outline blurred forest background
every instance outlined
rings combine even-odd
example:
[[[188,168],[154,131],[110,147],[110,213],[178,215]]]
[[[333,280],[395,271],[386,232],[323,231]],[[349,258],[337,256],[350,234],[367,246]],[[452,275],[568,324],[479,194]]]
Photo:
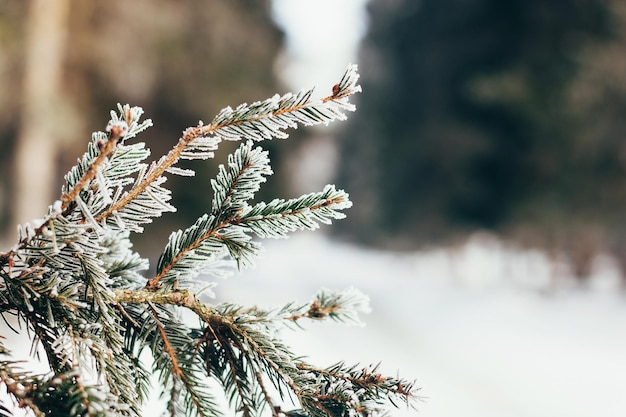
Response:
[[[595,255],[608,252],[616,256],[626,272],[626,46],[626,3],[621,1],[575,0],[447,0],[395,1],[375,0],[369,3],[370,25],[359,56],[364,94],[358,98],[358,111],[341,138],[342,159],[340,183],[348,189],[355,203],[348,220],[335,227],[359,241],[403,250],[458,243],[477,230],[486,230],[519,247],[541,248],[554,258],[566,258],[574,275],[584,281],[591,272]]]
[[[49,203],[59,197],[63,176],[84,152],[92,131],[103,130],[117,102],[144,107],[145,117],[153,120],[155,126],[137,139],[146,142],[155,159],[167,152],[177,141],[185,127],[197,125],[199,119],[209,123],[223,107],[264,99],[284,89],[275,76],[274,65],[283,43],[283,34],[271,20],[269,1],[226,0],[191,1],[152,0],[92,2],[77,0],[31,0],[3,3],[0,7],[0,134],[1,154],[0,223],[9,242],[15,238],[15,224],[41,217]],[[168,187],[174,190],[174,203],[178,211],[147,227],[144,235],[137,236],[139,249],[147,254],[162,250],[171,230],[187,227],[209,207],[212,196],[209,180],[217,171],[217,163],[225,160],[231,144],[226,144],[214,162],[193,165],[198,175],[192,178],[170,177]]]
[[[358,112],[335,131],[338,160],[335,183],[349,192],[355,204],[347,218],[332,229],[343,239],[384,249],[411,250],[459,244],[476,231],[489,231],[514,246],[540,249],[555,257],[565,257],[581,282],[590,275],[596,254],[612,253],[626,271],[626,4],[618,0],[371,0],[368,5],[368,28],[358,58],[364,92],[357,98]],[[104,128],[108,113],[117,102],[141,105],[156,125],[141,137],[157,156],[171,148],[185,127],[209,120],[223,107],[265,98],[288,89],[276,74],[286,36],[272,19],[270,1],[239,0],[188,1],[152,0],[89,2],[76,0],[1,2],[0,11],[0,226],[5,243],[14,240],[16,223],[40,217],[46,206],[58,197],[62,176],[83,152],[91,131]],[[216,170],[215,164],[204,164],[194,181],[170,179],[179,212],[146,229],[148,239],[138,242],[139,250],[160,250],[172,228],[187,227],[210,203],[209,179]],[[291,197],[288,168],[298,165],[298,147],[316,133],[299,129],[295,144],[268,143],[277,174],[264,195]],[[341,25],[341,16],[328,16],[328,25]]]

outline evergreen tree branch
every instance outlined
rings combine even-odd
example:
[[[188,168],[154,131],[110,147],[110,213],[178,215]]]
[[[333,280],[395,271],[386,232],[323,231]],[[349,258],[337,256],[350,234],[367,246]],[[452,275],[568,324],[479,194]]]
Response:
[[[152,163],[148,171],[147,175],[143,176],[140,182],[122,197],[103,212],[99,214],[94,218],[98,224],[107,219],[113,214],[120,211],[130,203],[138,199],[141,194],[148,192],[150,188],[163,182],[161,179],[163,173],[180,159],[180,155],[187,145],[182,139],[166,156],[160,159],[158,164]],[[169,208],[165,203],[161,203],[164,207]]]
[[[157,274],[146,283],[146,288],[153,290],[160,288],[162,280],[167,280],[170,288],[174,286],[173,282],[187,275],[194,276],[200,273],[205,265],[217,260],[222,254],[223,245],[218,237],[218,231],[228,225],[227,220],[215,225],[215,219],[205,214],[191,227],[184,232],[180,231],[173,233],[170,237],[166,249],[159,259],[157,267]]]
[[[94,136],[94,149],[89,156],[86,154],[83,160],[82,172],[79,171],[67,173],[68,185],[72,185],[70,189],[63,193],[61,200],[62,204],[61,208],[64,215],[67,215],[70,208],[70,203],[74,201],[82,190],[93,180],[97,177],[97,174],[105,170],[101,168],[105,163],[108,165],[112,162],[110,158],[115,153],[120,151],[120,146],[125,139],[130,139],[153,124],[149,118],[141,123],[138,122],[144,111],[137,107],[124,106],[118,105],[119,113],[119,117],[115,112],[111,111],[111,119],[108,124],[106,130],[109,136],[96,134]],[[101,187],[100,191],[105,191],[107,187]],[[122,173],[126,174],[122,168]],[[79,164],[76,168],[80,168]]]
[[[378,365],[361,368],[356,366],[350,367],[346,367],[342,361],[326,369],[322,369],[311,366],[303,362],[297,364],[298,369],[310,372],[318,377],[322,377],[330,381],[337,380],[344,381],[354,386],[359,396],[369,400],[377,400],[380,396],[380,392],[384,392],[387,396],[394,396],[399,398],[409,406],[417,398],[416,394],[417,390],[414,382],[404,380],[385,376],[378,372]]]
[[[11,368],[16,364],[8,361],[0,361],[0,384],[3,384],[8,394],[14,398],[20,408],[29,408],[37,417],[44,416],[44,414],[40,409],[32,397],[31,382],[32,377],[24,372],[16,372]],[[13,415],[8,413],[8,409],[3,407],[7,414],[3,415]]]
[[[274,401],[269,393],[262,376],[261,372],[257,369],[253,367],[252,371],[259,387],[261,389],[263,396],[271,411],[273,417],[279,417],[280,413],[280,408]]]
[[[359,291],[351,287],[341,292],[332,291],[325,289],[320,290],[313,301],[308,306],[306,310],[302,309],[293,311],[289,311],[289,306],[282,312],[285,320],[296,322],[301,319],[306,318],[313,320],[323,320],[329,318],[336,321],[348,323],[361,324],[358,314],[369,312],[369,298]]]
[[[95,413],[92,409],[92,406],[90,402],[88,393],[85,387],[80,380],[78,374],[75,378],[74,383],[79,393],[82,405],[84,408],[88,417],[94,417]]]
[[[223,336],[223,332],[214,330],[211,326],[207,326],[202,342],[206,347],[203,357],[205,361],[207,372],[211,375],[220,380],[224,387],[226,392],[230,392],[229,399],[230,403],[234,405],[237,411],[241,411],[244,417],[250,417],[256,405],[252,395],[249,378],[249,362],[241,350],[238,355],[235,351],[235,347],[232,340],[228,340]]]
[[[169,305],[183,307],[193,312],[205,323],[211,323],[215,320],[227,319],[233,322],[252,324],[268,324],[281,321],[294,322],[304,318],[319,320],[330,318],[341,321],[358,323],[358,312],[368,312],[368,298],[352,287],[342,292],[334,292],[322,289],[311,303],[303,307],[289,304],[275,312],[271,310],[263,310],[256,307],[250,308],[243,308],[229,303],[218,308],[201,302],[195,293],[187,289],[181,289],[154,291],[148,288],[137,290],[129,290],[123,289],[115,291],[114,300],[115,305],[135,304],[137,305],[148,304]]]
[[[253,232],[258,236],[263,238],[267,237],[278,238],[286,237],[288,233],[300,230],[313,230],[319,227],[319,223],[329,224],[332,219],[340,219],[346,216],[338,210],[348,209],[352,204],[344,191],[335,189],[333,185],[327,185],[322,192],[309,194],[295,199],[286,200],[278,199],[274,200],[269,203],[259,203],[254,206],[245,208],[239,218],[233,220],[233,224],[240,225]]]
[[[176,353],[172,347],[163,326],[160,321],[157,312],[149,302],[148,305],[150,311],[155,320],[158,332],[164,345],[164,350],[168,355],[172,365],[172,369],[173,373],[182,379],[184,378],[184,374],[178,365],[178,361],[176,355]]]
[[[410,382],[381,376],[373,366],[361,369],[340,364],[327,368],[316,368],[300,360],[276,334],[279,327],[298,325],[304,319],[358,322],[358,313],[365,310],[366,298],[354,289],[341,292],[321,290],[311,302],[301,305],[290,303],[279,309],[269,310],[226,303],[211,305],[198,300],[199,273],[216,274],[251,265],[261,246],[252,236],[281,238],[296,230],[313,229],[345,216],[342,211],[352,206],[347,193],[332,186],[294,199],[250,204],[260,187],[272,173],[267,152],[253,145],[257,141],[287,137],[286,128],[342,120],[354,107],[348,99],[359,90],[356,66],[350,66],[329,97],[312,101],[312,90],[272,97],[268,100],[221,111],[210,124],[186,129],[169,153],[149,164],[144,162],[150,153],[143,143],[127,144],[128,140],[151,125],[151,120],[140,122],[141,108],[119,105],[105,132],[95,132],[86,152],[66,175],[60,200],[52,204],[44,217],[18,227],[18,243],[0,257],[0,314],[15,316],[33,338],[33,348],[44,350],[51,373],[47,377],[22,373],[9,361],[0,361],[0,379],[14,399],[38,415],[138,417],[147,394],[150,373],[143,367],[141,355],[149,351],[164,394],[169,395],[168,408],[171,416],[215,416],[219,413],[207,379],[213,377],[223,388],[233,408],[244,417],[258,416],[269,408],[273,416],[348,417],[374,414],[385,400],[410,402],[416,392]],[[166,174],[193,175],[193,171],[176,166],[181,159],[209,159],[223,139],[244,141],[212,179],[213,200],[210,210],[187,229],[172,233],[158,262],[155,275],[147,281],[143,274],[149,263],[131,248],[130,236],[165,211],[174,211],[169,190],[165,188]],[[199,327],[192,327],[177,314],[187,310],[199,318]],[[298,401],[303,410],[282,411],[279,400]],[[0,402],[0,416],[8,409]],[[274,388],[280,398],[272,398]]]
[[[151,347],[155,361],[153,367],[158,370],[161,382],[170,395],[170,404],[175,415],[192,415],[201,416],[216,415],[217,411],[216,405],[204,381],[206,377],[202,365],[197,355],[193,355],[194,341],[186,330],[186,326],[175,317],[172,311],[163,306],[153,306],[150,302],[148,306],[152,323],[148,328],[156,328],[156,334],[150,330],[152,340]]]
[[[131,138],[153,124],[150,119],[138,122],[143,112],[142,108],[118,105],[120,117],[113,111],[107,129],[108,135],[102,132],[94,133],[86,153],[65,177],[66,182],[61,198],[50,206],[44,219],[35,219],[31,222],[18,226],[19,237],[18,242],[8,253],[0,253],[0,266],[8,272],[16,265],[16,255],[21,254],[24,249],[36,247],[49,238],[52,238],[52,252],[48,259],[52,259],[59,250],[56,231],[58,226],[72,225],[72,231],[66,235],[85,233],[90,229],[81,225],[87,220],[91,220],[91,226],[98,228],[90,211],[99,212],[110,200],[109,190],[116,187],[120,189],[131,182],[128,176],[142,167],[139,162],[149,156],[149,151],[145,150],[142,143],[128,146],[123,144],[123,140]],[[81,209],[76,214],[76,208]]]
[[[61,196],[61,210],[64,212],[69,209],[70,204],[91,180],[95,178],[96,175],[99,171],[101,166],[116,149],[119,142],[125,135],[128,128],[128,124],[123,124],[119,123],[110,126],[109,130],[110,134],[109,137],[104,144],[99,143],[99,154],[95,160],[90,165],[87,171],[73,188]]]
[[[243,359],[255,373],[259,363],[263,363],[263,373],[273,375],[271,379],[276,387],[283,385],[289,388],[312,413],[334,416],[342,415],[337,410],[353,409],[368,413],[378,410],[381,394],[385,395],[393,405],[397,398],[410,405],[418,395],[413,382],[386,377],[377,372],[377,367],[349,368],[341,364],[325,369],[313,367],[303,362],[298,362],[295,369],[288,365],[292,359],[285,356],[287,350],[279,349],[280,344],[277,340],[268,341],[263,332],[249,328],[247,324],[267,326],[275,320],[297,321],[303,318],[320,319],[337,315],[342,303],[357,305],[362,304],[352,290],[339,294],[322,291],[303,313],[287,314],[288,311],[302,310],[302,307],[285,306],[275,317],[269,317],[270,313],[255,309],[244,309],[228,306],[218,310],[202,303],[188,289],[168,293],[143,290],[139,292],[118,292],[118,301],[123,302],[142,302],[146,300],[185,307],[196,313],[207,326],[203,343],[208,346],[210,354],[204,354],[211,359],[223,354],[230,369],[230,381],[240,398],[249,398],[250,381],[241,379],[241,368],[237,363]],[[258,373],[255,379],[265,398],[266,403],[276,409]],[[339,386],[358,393],[357,397],[344,395],[337,387],[338,381],[342,381],[350,386]],[[216,343],[221,353],[210,347],[212,343]],[[244,403],[240,403],[245,410],[251,408]],[[213,365],[210,369],[214,370],[223,369]],[[239,350],[240,354],[234,353],[233,348]],[[325,381],[322,388],[320,379]]]
[[[311,100],[313,89],[295,94],[289,93],[281,97],[277,95],[268,100],[250,105],[243,104],[235,109],[227,108],[220,112],[210,124],[205,126],[201,122],[198,126],[186,129],[176,145],[162,158],[156,164],[152,164],[147,175],[118,201],[96,217],[97,223],[101,222],[120,210],[134,200],[182,158],[187,159],[212,157],[212,153],[222,140],[241,140],[242,138],[258,140],[288,137],[284,130],[289,127],[295,128],[299,123],[307,126],[345,119],[344,110],[354,111],[355,107],[347,100],[362,89],[357,85],[358,75],[356,65],[350,65],[339,83],[331,95],[316,101]]]
[[[266,152],[262,152],[259,148],[252,148],[252,142],[246,142],[229,159],[228,168],[220,166],[218,175],[212,182],[214,196],[211,216],[205,215],[198,219],[195,224],[186,230],[173,233],[157,265],[157,274],[147,282],[146,288],[157,290],[164,283],[171,289],[174,283],[192,278],[199,274],[206,265],[216,264],[216,260],[222,256],[222,245],[227,248],[239,267],[250,264],[258,248],[243,232],[250,231],[261,237],[284,237],[290,232],[303,229],[316,229],[320,223],[330,223],[331,219],[339,219],[345,216],[339,211],[352,206],[345,191],[337,190],[332,186],[327,186],[321,193],[314,193],[287,201],[277,199],[268,204],[260,203],[251,208],[248,203],[264,180],[264,176],[272,174]],[[242,229],[229,226],[242,226]]]
[[[261,184],[266,181],[266,177],[273,174],[267,152],[258,147],[253,147],[253,141],[246,141],[233,154],[229,155],[227,166],[220,165],[215,179],[211,180],[211,184],[214,195],[212,202],[211,213],[217,221],[227,221],[238,216],[238,212],[248,205],[248,201],[253,199]]]
[[[253,369],[257,369],[267,375],[273,385],[279,392],[282,398],[282,387],[286,387],[298,396],[301,390],[294,381],[296,368],[292,364],[295,359],[284,345],[277,339],[272,339],[266,334],[232,321],[215,314],[212,321],[206,323],[212,334],[227,341],[232,346],[237,347]]]
[[[103,391],[97,385],[86,385],[81,382],[76,369],[50,376],[42,376],[20,371],[15,372],[6,365],[15,363],[0,360],[0,383],[4,384],[7,391],[16,401],[19,407],[29,409],[36,416],[82,416],[105,417],[112,415],[120,410],[109,405],[113,399],[111,395]]]

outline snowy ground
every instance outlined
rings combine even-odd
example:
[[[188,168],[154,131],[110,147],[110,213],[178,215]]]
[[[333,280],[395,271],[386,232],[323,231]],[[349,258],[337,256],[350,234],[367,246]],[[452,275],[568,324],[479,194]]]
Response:
[[[366,364],[382,361],[381,369],[386,373],[417,380],[424,398],[416,411],[399,410],[391,415],[425,417],[623,417],[626,413],[626,296],[617,291],[617,276],[605,261],[588,291],[572,288],[547,291],[555,271],[540,254],[507,251],[494,239],[478,238],[454,251],[435,251],[403,255],[365,250],[329,241],[321,232],[298,234],[287,240],[267,241],[265,255],[254,268],[220,282],[215,291],[220,300],[273,307],[294,300],[305,302],[322,287],[337,289],[353,286],[370,295],[372,312],[363,317],[366,327],[351,327],[330,323],[313,323],[306,332],[286,331],[284,335],[298,354],[307,355],[314,364],[322,366],[341,360]],[[163,404],[156,399],[148,404],[146,416],[157,414]]]
[[[265,256],[254,269],[220,283],[216,290],[218,297],[247,304],[274,306],[293,300],[306,301],[321,287],[336,289],[354,286],[371,296],[372,313],[363,317],[366,327],[349,327],[333,324],[310,325],[307,332],[289,332],[285,335],[297,352],[309,356],[316,365],[327,365],[341,359],[366,364],[382,361],[382,369],[389,373],[417,379],[425,398],[417,413],[402,411],[393,414],[429,417],[537,417],[547,416],[586,417],[590,416],[621,417],[626,414],[626,296],[616,293],[617,277],[609,267],[602,268],[589,290],[563,289],[546,292],[555,271],[540,254],[507,251],[494,240],[479,238],[456,250],[401,255],[370,251],[330,242],[320,232],[297,235],[288,240],[267,242]]]

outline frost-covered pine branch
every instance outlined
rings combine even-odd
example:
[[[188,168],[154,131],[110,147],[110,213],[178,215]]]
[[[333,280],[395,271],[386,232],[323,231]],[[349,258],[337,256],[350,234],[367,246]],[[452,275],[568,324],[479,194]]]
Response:
[[[264,101],[223,110],[209,123],[186,129],[170,152],[150,163],[145,143],[129,141],[152,125],[139,107],[119,106],[104,131],[94,133],[86,152],[66,175],[61,195],[42,218],[19,227],[17,244],[0,255],[0,313],[17,321],[16,332],[26,332],[45,355],[49,373],[37,374],[24,371],[0,338],[0,383],[7,395],[0,403],[0,415],[11,415],[15,406],[26,408],[37,416],[139,416],[150,389],[149,378],[155,374],[168,401],[165,416],[220,416],[214,381],[222,388],[234,412],[243,416],[366,416],[376,414],[399,402],[413,404],[417,391],[411,382],[380,375],[375,367],[350,366],[340,363],[324,369],[305,362],[280,340],[278,329],[308,320],[358,321],[358,313],[366,307],[366,296],[353,289],[340,292],[323,290],[308,304],[291,303],[271,311],[227,303],[212,305],[200,299],[199,293],[208,287],[199,275],[221,275],[252,264],[260,248],[259,238],[281,238],[296,230],[313,229],[345,216],[343,211],[351,206],[347,193],[332,186],[294,199],[249,203],[272,172],[268,153],[256,145],[263,140],[288,137],[285,129],[346,119],[345,112],[355,110],[348,98],[360,91],[356,66],[351,66],[329,96],[313,101],[313,90],[273,97]],[[211,208],[187,229],[171,233],[152,276],[145,276],[149,263],[132,249],[131,236],[143,232],[143,225],[175,208],[170,203],[171,193],[165,186],[167,175],[193,175],[193,170],[178,167],[180,159],[210,159],[222,140],[241,141],[240,146],[219,169],[211,184],[213,195]],[[195,325],[183,319],[182,311],[198,316]],[[142,360],[151,355],[149,365]]]

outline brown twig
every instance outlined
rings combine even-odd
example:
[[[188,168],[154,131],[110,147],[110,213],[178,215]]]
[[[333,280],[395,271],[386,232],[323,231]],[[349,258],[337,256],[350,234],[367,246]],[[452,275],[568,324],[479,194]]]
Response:
[[[73,188],[69,191],[61,196],[61,200],[62,204],[61,209],[65,215],[71,203],[85,186],[95,177],[99,168],[105,161],[115,150],[120,140],[126,133],[126,129],[121,126],[115,125],[110,128],[110,135],[105,144],[99,144],[100,155],[92,162],[87,171]]]
[[[126,194],[118,201],[96,217],[96,221],[99,222],[109,217],[115,212],[120,210],[133,200],[147,188],[169,168],[179,160],[182,153],[193,140],[205,136],[223,128],[241,125],[245,123],[251,123],[259,121],[269,117],[274,117],[283,114],[292,113],[306,108],[316,104],[312,102],[306,102],[306,103],[275,111],[270,114],[244,120],[240,120],[219,124],[201,125],[194,127],[187,128],[183,133],[183,135],[159,165],[154,167],[146,177]],[[324,103],[346,97],[352,95],[352,93],[340,95],[333,94],[320,100]]]
[[[158,317],[158,313],[151,303],[148,303],[148,306],[156,322],[159,333],[164,344],[164,349],[170,358],[172,365],[172,371],[182,380],[184,379],[184,375],[178,364],[176,353],[172,347],[163,326]]]
[[[310,305],[306,312],[301,314],[297,314],[289,316],[284,319],[296,322],[298,320],[304,318],[308,318],[314,320],[318,320],[323,319],[334,312],[340,310],[342,306],[334,305],[323,308],[322,307],[318,300],[314,300]]]
[[[19,400],[18,405],[21,408],[30,408],[37,417],[42,417],[45,415],[43,411],[41,411],[30,395],[33,386],[25,386],[19,382],[20,378],[18,376],[10,374],[4,370],[0,370],[0,383],[4,384],[6,391]]]

